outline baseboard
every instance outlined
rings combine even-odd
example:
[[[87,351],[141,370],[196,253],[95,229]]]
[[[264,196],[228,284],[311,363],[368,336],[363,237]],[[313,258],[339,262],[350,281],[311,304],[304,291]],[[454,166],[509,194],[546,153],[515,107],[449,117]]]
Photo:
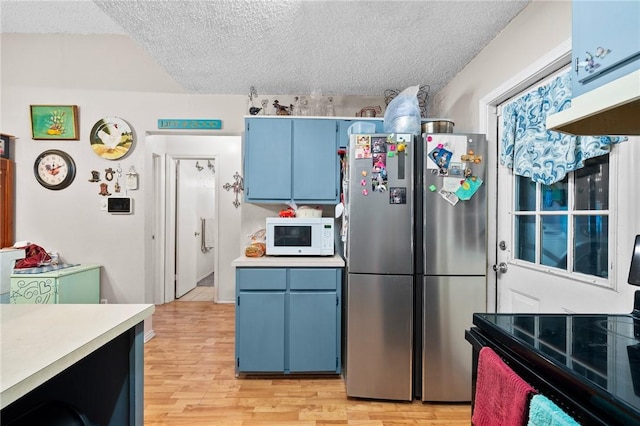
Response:
[[[155,335],[155,332],[152,330],[151,330],[144,333],[144,341],[145,343],[152,339]]]

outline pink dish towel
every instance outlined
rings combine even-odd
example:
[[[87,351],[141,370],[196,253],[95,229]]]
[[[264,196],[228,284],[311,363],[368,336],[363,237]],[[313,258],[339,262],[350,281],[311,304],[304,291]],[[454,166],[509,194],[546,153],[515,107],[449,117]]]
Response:
[[[511,370],[493,350],[484,346],[480,351],[479,355],[474,407],[472,417],[473,426],[519,426],[527,424],[529,400],[537,391]]]

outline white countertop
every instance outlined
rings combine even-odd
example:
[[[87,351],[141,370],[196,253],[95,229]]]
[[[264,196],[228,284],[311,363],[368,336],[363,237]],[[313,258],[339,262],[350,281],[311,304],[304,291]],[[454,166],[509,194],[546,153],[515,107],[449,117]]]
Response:
[[[232,266],[237,267],[345,267],[344,259],[340,255],[328,256],[278,256],[248,257],[243,255],[237,258],[232,262]]]
[[[23,278],[28,279],[35,276],[39,278],[60,278],[64,276],[69,275],[88,270],[99,268],[101,267],[101,265],[95,264],[78,264],[74,266],[70,266],[59,269],[47,270],[49,267],[42,267],[26,268],[23,270],[14,269],[11,278]],[[42,271],[37,272],[38,269],[42,269]],[[52,268],[57,267],[53,265]]]
[[[150,316],[156,310],[153,304],[66,304],[44,305],[37,304],[18,305],[2,304],[0,308],[0,408],[4,408],[38,386]]]

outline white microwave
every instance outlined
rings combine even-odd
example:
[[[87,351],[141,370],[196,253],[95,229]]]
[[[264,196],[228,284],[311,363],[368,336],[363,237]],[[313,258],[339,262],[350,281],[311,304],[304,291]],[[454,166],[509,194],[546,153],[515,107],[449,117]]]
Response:
[[[266,254],[271,255],[294,256],[330,256],[334,255],[334,218],[266,218]]]

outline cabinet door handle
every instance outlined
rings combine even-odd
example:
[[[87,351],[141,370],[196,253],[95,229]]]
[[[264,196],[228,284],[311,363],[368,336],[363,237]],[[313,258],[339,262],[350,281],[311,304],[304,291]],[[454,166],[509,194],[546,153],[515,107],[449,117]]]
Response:
[[[575,73],[578,74],[579,70],[579,57],[576,57],[575,62]]]

